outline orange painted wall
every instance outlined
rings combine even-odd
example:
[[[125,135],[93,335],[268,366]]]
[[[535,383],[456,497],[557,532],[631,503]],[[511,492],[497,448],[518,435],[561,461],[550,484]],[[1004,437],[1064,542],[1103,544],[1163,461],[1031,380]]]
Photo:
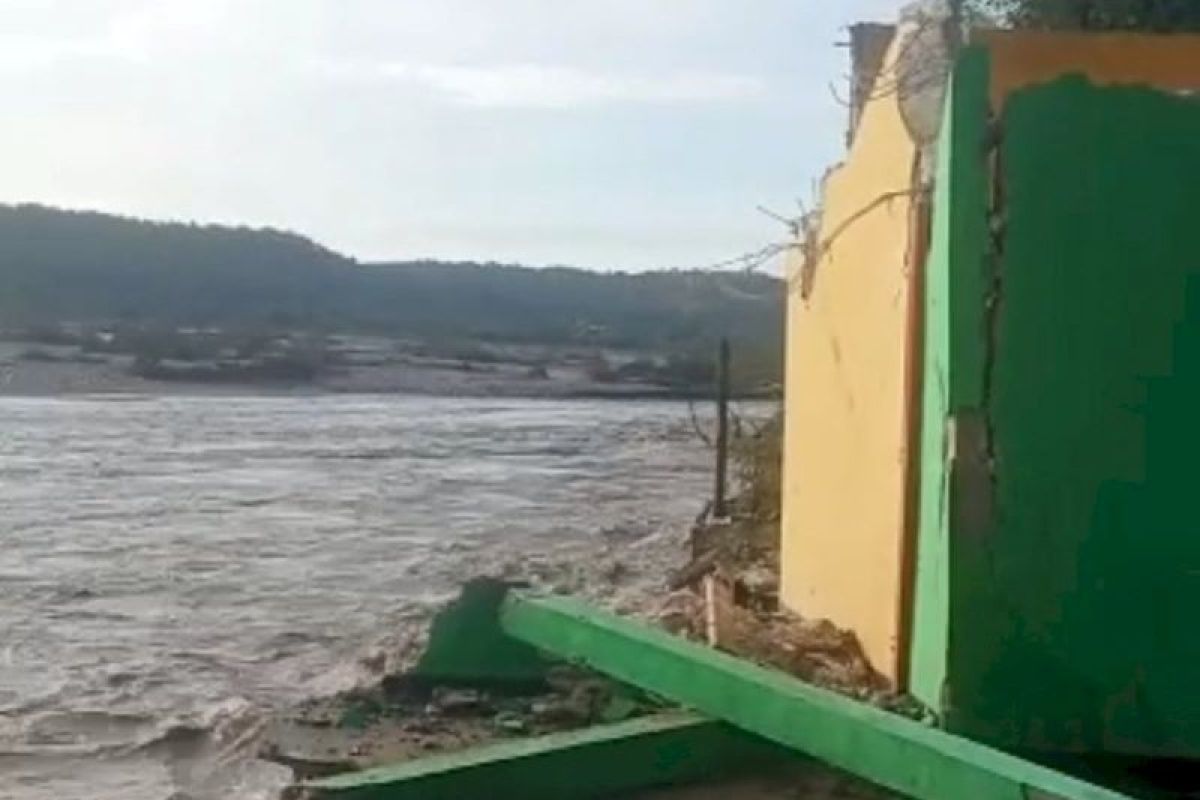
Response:
[[[1032,31],[993,31],[975,31],[972,41],[986,46],[990,53],[992,107],[998,109],[1009,94],[1021,87],[1051,80],[1064,74],[1081,73],[1100,84],[1143,84],[1169,90],[1193,90],[1200,86],[1200,61],[1195,57],[1200,45],[1200,35],[1149,36],[1132,33],[1075,33]]]
[[[801,297],[798,256],[789,267],[781,572],[783,604],[806,617],[827,619],[856,633],[875,668],[895,681],[901,673],[903,601],[906,474],[908,459],[905,371],[909,363],[906,342],[911,301],[909,286],[910,213],[915,200],[909,194],[916,149],[901,119],[894,95],[868,102],[847,160],[827,177],[824,189],[821,239],[826,240],[842,228],[818,262],[809,298]],[[879,198],[898,191],[906,194],[883,201]]]

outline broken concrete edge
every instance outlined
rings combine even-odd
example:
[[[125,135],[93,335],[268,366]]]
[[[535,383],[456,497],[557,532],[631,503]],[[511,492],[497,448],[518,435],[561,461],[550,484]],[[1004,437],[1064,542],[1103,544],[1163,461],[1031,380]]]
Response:
[[[404,676],[408,681],[445,686],[461,685],[519,690],[543,685],[550,663],[534,647],[505,635],[496,624],[500,604],[513,584],[496,579],[480,578],[465,583],[459,597],[436,615],[431,625],[426,647],[416,666]]]
[[[544,597],[520,591],[509,592],[500,606],[500,627],[511,636],[552,655],[581,664],[819,760],[885,788],[922,800],[1025,800],[1032,795],[1063,800],[1129,800],[1125,796],[1010,755],[804,683],[799,680],[564,597]]]
[[[300,784],[292,795],[317,800],[428,800],[512,797],[552,800],[606,796],[618,792],[735,776],[797,760],[789,751],[719,722],[687,712],[670,712],[649,717],[528,739],[514,740]]]

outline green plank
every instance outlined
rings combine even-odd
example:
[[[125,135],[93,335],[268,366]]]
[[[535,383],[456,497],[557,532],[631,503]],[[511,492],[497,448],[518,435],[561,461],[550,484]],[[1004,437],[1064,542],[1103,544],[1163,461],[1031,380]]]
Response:
[[[528,739],[520,739],[309,782],[298,787],[298,795],[316,800],[464,800],[512,797],[524,800],[561,800],[610,796],[615,793],[742,774],[795,760],[793,753],[724,724],[684,712],[673,712],[604,726]]]
[[[830,764],[893,791],[924,800],[1116,800],[1124,796],[1088,784],[1046,768],[809,685],[780,672],[766,669],[645,625],[604,612],[572,599],[511,592],[501,606],[500,625],[508,634],[556,656],[570,659]]]

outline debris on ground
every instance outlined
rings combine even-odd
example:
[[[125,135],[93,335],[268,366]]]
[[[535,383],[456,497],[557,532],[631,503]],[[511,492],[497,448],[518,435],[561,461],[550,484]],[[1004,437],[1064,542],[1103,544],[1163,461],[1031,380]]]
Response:
[[[909,716],[920,716],[917,706],[890,691],[887,681],[871,668],[856,637],[825,620],[808,620],[781,608],[779,601],[779,517],[763,516],[735,499],[729,518],[711,519],[707,509],[696,519],[687,541],[676,540],[679,551],[691,550],[689,563],[670,574],[664,565],[670,554],[657,535],[641,536],[613,547],[608,556],[567,570],[554,557],[533,557],[502,565],[498,571],[506,583],[521,579],[543,591],[578,593],[619,613],[645,618],[676,634],[793,675],[805,681]],[[543,686],[501,689],[468,685],[435,685],[415,677],[417,654],[427,650],[428,636],[405,632],[405,645],[369,670],[376,678],[360,688],[310,700],[277,717],[265,735],[262,758],[290,767],[300,781],[484,745],[499,740],[538,736],[620,721],[662,711],[661,701],[593,672],[565,664],[550,666]],[[720,796],[756,798],[792,796],[865,798],[886,797],[851,776],[824,767],[808,779],[828,782],[812,788],[794,776],[771,786],[732,784],[711,787]],[[702,787],[639,795],[658,798],[708,797]],[[666,593],[654,594],[650,578],[656,573]],[[643,552],[662,556],[642,559]]]
[[[519,693],[463,686],[432,686],[400,676],[387,677],[375,687],[308,701],[275,720],[268,730],[260,757],[292,768],[299,780],[321,777],[458,750],[507,738],[536,736],[626,720],[661,710],[661,705],[640,692],[583,669],[563,665],[550,668],[543,688]]]
[[[782,608],[779,603],[779,518],[761,516],[735,501],[730,518],[713,520],[705,510],[692,526],[690,561],[670,577],[668,593],[652,617],[666,629],[746,659],[786,672],[812,684],[913,717],[922,714],[911,700],[892,691],[887,680],[872,668],[856,636],[826,620],[810,620]]]

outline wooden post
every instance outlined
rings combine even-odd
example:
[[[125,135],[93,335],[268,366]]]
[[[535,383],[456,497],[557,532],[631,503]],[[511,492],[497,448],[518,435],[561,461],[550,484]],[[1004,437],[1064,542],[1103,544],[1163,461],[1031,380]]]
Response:
[[[717,430],[715,451],[716,456],[714,490],[712,514],[715,519],[727,516],[726,501],[726,479],[728,456],[728,403],[730,391],[730,348],[728,339],[721,338],[717,363]]]

